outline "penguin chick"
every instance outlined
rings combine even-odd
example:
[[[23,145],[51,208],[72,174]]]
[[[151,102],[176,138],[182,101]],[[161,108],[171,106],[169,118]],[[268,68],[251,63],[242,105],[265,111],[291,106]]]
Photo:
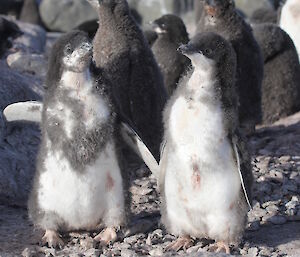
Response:
[[[163,16],[152,23],[155,31],[158,35],[158,39],[154,43],[152,47],[153,52],[156,60],[163,74],[164,80],[164,84],[169,95],[171,95],[176,88],[179,80],[182,75],[187,69],[189,67],[190,63],[189,59],[177,52],[177,48],[182,44],[186,44],[189,40],[185,25],[181,18],[175,15],[168,14]]]
[[[240,124],[249,134],[255,130],[255,126],[261,119],[261,87],[263,76],[263,58],[259,47],[252,33],[252,29],[236,11],[233,0],[204,0],[204,9],[203,14],[197,26],[197,32],[211,31],[219,34],[231,43],[237,55],[237,76],[236,87],[239,99],[239,118]]]
[[[238,120],[235,88],[236,56],[232,47],[224,38],[214,33],[207,32],[202,34],[198,34],[186,45],[181,46],[179,50],[191,60],[193,69],[186,79],[182,80],[174,94],[168,103],[164,114],[165,136],[165,144],[161,159],[159,185],[162,197],[162,220],[167,229],[175,235],[179,236],[178,240],[170,244],[167,249],[179,250],[191,246],[191,237],[200,238],[204,237],[217,240],[217,251],[224,249],[229,254],[229,244],[236,244],[240,239],[244,230],[247,211],[247,203],[251,205],[251,193],[252,175],[249,155],[246,145],[238,131]]]
[[[299,0],[287,0],[283,6],[281,10],[280,20],[279,23],[281,28],[286,31],[293,41],[298,53],[299,60],[300,62],[300,4]]]
[[[21,35],[22,33],[19,28],[16,24],[2,17],[0,17],[0,58],[4,54],[7,49],[11,47],[11,44],[10,39],[13,39]]]
[[[97,10],[99,14],[99,27],[93,42],[94,48],[94,57],[97,67],[102,67],[108,78],[112,83],[113,94],[117,105],[117,112],[127,119],[131,126],[135,127],[145,142],[150,148],[158,160],[159,158],[160,148],[160,144],[162,140],[163,127],[162,122],[162,113],[167,95],[164,88],[162,75],[152,53],[150,48],[145,39],[143,33],[132,17],[126,0],[88,0]]]
[[[30,217],[35,225],[45,230],[43,241],[50,246],[62,246],[63,242],[58,232],[83,229],[88,230],[96,230],[100,224],[107,228],[94,238],[105,245],[116,239],[116,230],[124,221],[124,198],[121,172],[119,167],[115,149],[114,130],[116,121],[110,94],[110,86],[101,72],[96,71],[91,63],[92,57],[92,45],[85,32],[75,31],[60,37],[53,47],[49,62],[42,116],[42,140],[38,157],[37,170],[28,206]],[[94,74],[100,74],[97,78]]]
[[[275,25],[265,23],[267,24],[253,25],[253,31],[263,53],[264,59],[264,77],[262,87],[262,102],[263,116],[262,123],[272,123],[282,118],[292,114],[300,110],[300,66],[297,52],[293,43],[293,42],[286,32],[285,32],[279,27]]]

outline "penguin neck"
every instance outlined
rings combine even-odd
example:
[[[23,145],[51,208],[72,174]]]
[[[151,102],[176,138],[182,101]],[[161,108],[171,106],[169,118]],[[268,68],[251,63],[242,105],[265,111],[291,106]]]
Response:
[[[214,61],[211,60],[201,55],[199,55],[192,59],[193,69],[194,67],[193,72],[187,85],[188,89],[194,91],[195,93],[203,91],[204,88],[208,89],[206,88],[213,86],[213,84],[217,83],[216,74],[216,67]]]
[[[76,72],[68,70],[63,72],[61,80],[61,86],[63,89],[67,89],[73,91],[80,91],[85,90],[89,91],[92,90],[92,83],[88,83],[91,81],[91,76],[89,68],[87,68],[81,72]]]

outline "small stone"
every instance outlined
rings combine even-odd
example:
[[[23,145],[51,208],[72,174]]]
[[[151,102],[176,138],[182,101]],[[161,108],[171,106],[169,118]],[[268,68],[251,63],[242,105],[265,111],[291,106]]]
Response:
[[[85,250],[92,249],[90,248],[95,248],[96,246],[96,242],[93,238],[89,237],[85,239],[81,239],[80,242],[81,247]]]
[[[137,237],[135,236],[129,236],[131,237],[126,237],[124,240],[125,243],[132,245],[137,242]]]
[[[127,249],[122,249],[121,252],[121,257],[137,257],[138,256],[134,251]]]
[[[264,256],[268,257],[271,256],[271,250],[267,248],[262,248],[260,251],[260,256]]]
[[[247,229],[250,231],[256,231],[260,229],[260,222],[258,221],[253,221],[255,222],[251,222],[248,227]]]
[[[254,247],[251,247],[251,249],[250,247],[246,256],[249,257],[256,257],[258,254],[258,248]]]
[[[282,173],[282,172],[275,170],[271,170],[269,174],[270,179],[276,182],[278,182],[283,183],[284,177]]]
[[[150,256],[162,256],[163,254],[163,249],[161,248],[157,248],[150,250],[149,253]]]
[[[37,254],[35,249],[31,248],[25,248],[22,253],[22,257],[33,257],[37,255],[35,254]]]
[[[189,254],[198,252],[199,248],[201,248],[201,245],[195,245],[197,246],[193,246],[189,248],[188,248],[186,252]]]
[[[98,249],[92,248],[88,250],[84,253],[85,256],[90,257],[98,257],[100,254],[100,250]]]
[[[286,217],[282,216],[272,216],[272,217],[268,219],[268,221],[275,225],[281,225],[286,223],[287,221]]]
[[[279,159],[280,162],[283,163],[289,162],[291,160],[291,156],[281,156]]]
[[[143,219],[141,219],[132,226],[125,231],[125,236],[128,237],[133,236],[131,235],[136,235],[138,233],[146,233],[152,229],[155,224],[154,222],[149,220]]]

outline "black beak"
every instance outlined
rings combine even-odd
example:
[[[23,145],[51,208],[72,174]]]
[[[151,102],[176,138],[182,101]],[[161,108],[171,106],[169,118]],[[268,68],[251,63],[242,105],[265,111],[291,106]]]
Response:
[[[182,45],[176,50],[179,52],[184,55],[188,55],[194,53],[195,51],[194,47],[193,46],[189,44],[184,44],[186,45]]]

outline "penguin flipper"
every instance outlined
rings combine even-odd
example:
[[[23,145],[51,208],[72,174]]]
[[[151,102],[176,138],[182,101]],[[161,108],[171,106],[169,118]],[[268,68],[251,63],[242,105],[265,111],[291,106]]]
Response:
[[[237,164],[239,174],[243,191],[246,201],[250,209],[252,209],[252,198],[251,189],[253,180],[252,173],[250,158],[245,152],[245,148],[243,152],[241,149],[246,147],[243,142],[241,138],[237,134],[233,139],[232,143],[234,152],[234,154]]]
[[[143,159],[145,163],[156,178],[158,179],[159,175],[159,165],[151,152],[145,144],[134,130],[127,124],[123,122],[121,122],[121,132],[122,136],[127,144]]]
[[[25,121],[32,122],[41,123],[42,117],[42,115],[43,103],[38,101],[29,101],[25,102],[21,102],[15,103],[9,105],[4,109],[3,113],[5,117],[8,122],[19,121]]]

